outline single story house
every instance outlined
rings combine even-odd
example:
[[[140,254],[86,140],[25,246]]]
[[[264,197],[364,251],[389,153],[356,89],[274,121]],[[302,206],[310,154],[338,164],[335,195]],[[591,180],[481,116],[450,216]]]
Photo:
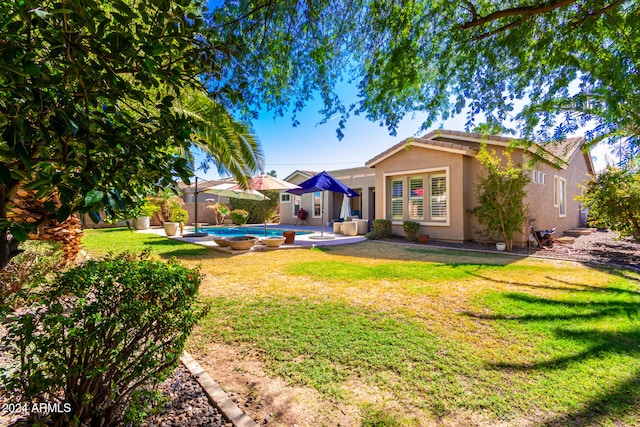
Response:
[[[420,233],[429,234],[431,238],[445,241],[460,242],[481,239],[479,232],[483,229],[472,212],[476,206],[476,187],[481,168],[476,156],[482,143],[502,156],[506,147],[525,146],[512,138],[444,130],[437,130],[423,136],[404,140],[366,162],[366,166],[375,170],[375,218],[392,220],[393,233],[404,235],[402,221],[411,220],[421,223]],[[526,188],[527,196],[525,201],[529,209],[530,223],[523,226],[522,234],[515,237],[514,244],[525,245],[529,238],[529,226],[539,229],[557,228],[558,234],[584,224],[586,217],[579,202],[573,198],[581,193],[580,185],[594,175],[594,167],[589,151],[583,152],[584,138],[569,138],[560,144],[543,146],[534,145],[529,148],[515,148],[511,154],[513,162],[527,168],[533,158],[541,159],[529,169],[530,181]]]
[[[325,224],[339,218],[344,194],[335,193],[328,191],[304,194],[300,196],[287,193],[283,191],[280,195],[280,207],[279,212],[281,224],[296,224],[298,212],[301,208],[307,211],[308,215],[306,220],[308,224],[318,226],[322,225],[322,211],[325,210],[324,215]],[[346,169],[326,171],[331,175],[358,193],[360,197],[350,198],[350,204],[352,215],[359,218],[373,220],[375,208],[375,170],[367,167],[358,167]],[[296,170],[283,180],[297,185],[316,175],[318,172],[302,170]]]

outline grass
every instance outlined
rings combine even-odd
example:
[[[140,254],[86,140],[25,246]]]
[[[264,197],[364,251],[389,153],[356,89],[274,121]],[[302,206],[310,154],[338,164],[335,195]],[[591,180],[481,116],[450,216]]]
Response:
[[[640,358],[639,275],[627,271],[596,268],[572,263],[421,249],[371,242],[322,249],[255,253],[234,257],[208,252],[182,256],[187,264],[199,264],[206,275],[200,296],[213,310],[190,337],[188,349],[199,357],[206,357],[206,343],[220,342],[257,351],[269,373],[291,384],[314,388],[329,402],[349,402],[359,406],[363,425],[416,425],[434,423],[493,425],[500,423],[508,425],[531,424],[553,426],[590,425],[640,425]],[[156,244],[162,258],[177,249]],[[383,404],[376,400],[379,394],[387,397]],[[103,232],[87,234],[86,241]]]
[[[133,229],[123,228],[111,228],[109,229],[90,229],[84,230],[83,246],[86,251],[96,256],[105,255],[109,252],[119,253],[124,251],[139,252],[145,250],[149,250],[153,256],[161,258],[179,257],[182,258],[196,258],[205,256],[211,252],[205,247],[186,243],[153,234],[137,233]]]

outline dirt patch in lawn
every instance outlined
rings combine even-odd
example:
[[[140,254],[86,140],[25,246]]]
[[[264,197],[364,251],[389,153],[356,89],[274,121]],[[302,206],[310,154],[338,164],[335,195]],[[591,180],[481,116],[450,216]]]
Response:
[[[213,377],[234,402],[254,420],[260,424],[284,426],[300,426],[323,425],[347,426],[360,424],[359,408],[351,404],[338,403],[329,401],[312,388],[288,385],[283,379],[270,377],[266,372],[264,363],[255,351],[244,349],[236,345],[232,346],[216,343],[209,343],[202,347],[189,350],[192,355]]]

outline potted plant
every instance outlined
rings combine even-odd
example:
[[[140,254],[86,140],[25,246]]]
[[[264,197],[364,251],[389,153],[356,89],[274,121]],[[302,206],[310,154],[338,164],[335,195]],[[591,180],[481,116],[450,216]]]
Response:
[[[231,210],[231,215],[233,223],[237,225],[241,225],[246,224],[247,220],[248,220],[249,214],[246,210],[242,209],[236,209],[232,211]]]
[[[502,242],[497,242],[496,245],[496,249],[499,251],[505,251],[506,249],[506,243]]]
[[[417,241],[417,235],[419,231],[420,225],[418,222],[408,220],[403,222],[403,226],[407,240],[413,242]]]
[[[160,206],[149,201],[146,201],[142,206],[140,210],[140,216],[135,217],[133,222],[135,230],[142,230],[150,228],[150,219],[154,214],[160,210]]]
[[[225,216],[229,215],[230,211],[228,207],[224,204],[220,203],[215,203],[206,207],[206,208],[212,210],[214,216],[214,220],[217,226],[223,224]]]
[[[181,235],[182,233],[184,224],[188,219],[188,212],[181,208],[180,204],[176,203],[171,203],[169,210],[168,221],[165,221],[164,225],[165,233],[169,236],[175,236],[180,228]]]

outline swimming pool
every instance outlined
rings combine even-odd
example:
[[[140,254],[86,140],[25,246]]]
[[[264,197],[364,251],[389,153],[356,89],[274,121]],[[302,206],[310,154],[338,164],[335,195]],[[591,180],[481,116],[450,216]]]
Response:
[[[254,235],[259,237],[264,236],[264,227],[201,227],[198,231],[204,232],[210,235],[215,236],[231,237],[249,235]],[[267,228],[267,236],[269,237],[282,236],[282,232],[288,230],[284,229],[271,229]],[[311,234],[314,232],[295,230],[297,235]]]

